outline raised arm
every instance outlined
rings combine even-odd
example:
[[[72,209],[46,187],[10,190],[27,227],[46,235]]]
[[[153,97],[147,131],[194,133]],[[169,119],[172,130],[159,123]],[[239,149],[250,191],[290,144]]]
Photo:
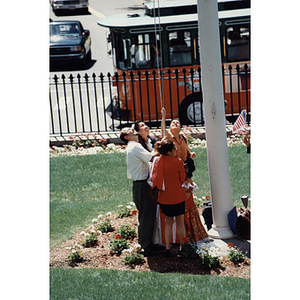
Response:
[[[161,125],[162,137],[166,137],[170,139],[171,137],[170,133],[166,130],[166,121],[165,119],[166,115],[166,111],[164,107],[163,107],[161,111],[162,115]]]

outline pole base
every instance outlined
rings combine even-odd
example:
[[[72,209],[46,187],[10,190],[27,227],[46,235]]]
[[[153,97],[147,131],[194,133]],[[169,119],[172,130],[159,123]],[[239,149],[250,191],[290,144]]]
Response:
[[[211,229],[208,231],[208,235],[212,238],[221,239],[226,239],[231,238],[235,236],[228,225],[228,227],[217,227],[213,224]]]

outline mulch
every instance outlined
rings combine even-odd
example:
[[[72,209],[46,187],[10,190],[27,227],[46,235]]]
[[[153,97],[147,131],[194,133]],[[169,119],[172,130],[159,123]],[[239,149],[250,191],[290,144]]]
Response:
[[[159,255],[155,256],[145,257],[143,263],[139,265],[129,266],[122,261],[126,255],[120,255],[112,254],[109,246],[110,242],[115,238],[118,229],[123,225],[128,225],[137,230],[137,215],[122,218],[118,218],[116,213],[103,219],[110,219],[115,230],[114,232],[105,233],[98,235],[98,242],[92,247],[83,247],[82,243],[85,239],[81,231],[76,233],[73,238],[65,242],[58,247],[50,251],[50,268],[73,268],[77,269],[84,268],[105,269],[128,270],[139,272],[148,272],[153,271],[163,273],[179,273],[203,275],[206,274],[221,276],[225,276],[245,278],[250,278],[251,270],[251,259],[247,258],[243,263],[236,264],[232,262],[226,257],[221,257],[221,267],[210,270],[198,266],[195,260],[181,258],[177,253],[178,245],[174,245],[172,249],[173,255],[169,258],[164,256],[163,250],[157,250]],[[83,260],[73,265],[68,258],[75,244],[80,246],[80,250],[83,255]],[[137,237],[127,242],[131,245],[138,244]],[[90,227],[83,230],[85,232],[90,232]]]

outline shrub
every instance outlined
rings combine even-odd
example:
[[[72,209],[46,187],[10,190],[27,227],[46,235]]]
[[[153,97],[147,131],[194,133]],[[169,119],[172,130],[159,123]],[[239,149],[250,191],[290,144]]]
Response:
[[[96,237],[95,233],[89,233],[91,234],[87,234],[86,237],[85,241],[82,242],[83,246],[86,247],[91,247],[97,244],[98,240],[97,235]]]
[[[73,248],[71,255],[68,256],[69,261],[70,259],[70,264],[75,264],[81,262],[83,259],[82,252],[78,251],[74,249]]]
[[[111,224],[111,220],[107,219],[103,222],[102,222],[96,226],[96,229],[102,232],[102,233],[104,232],[108,233],[106,232],[113,232],[115,230],[112,226]]]
[[[199,267],[203,267],[207,269],[209,269],[216,268],[221,266],[221,263],[218,257],[214,257],[208,254],[205,255],[201,256],[200,256],[197,263]]]
[[[127,225],[123,225],[125,226],[121,226],[121,227],[118,231],[122,237],[122,238],[127,239],[131,238],[132,240],[136,235],[136,230]]]
[[[122,237],[117,235],[118,238],[116,238],[112,241],[110,243],[109,248],[111,248],[111,252],[115,254],[120,255],[124,249],[128,249],[129,247],[126,240],[119,237]]]
[[[180,256],[183,258],[194,259],[196,260],[198,266],[201,267],[208,269],[216,268],[221,266],[221,262],[218,256],[219,254],[219,250],[215,250],[217,249],[213,247],[209,247],[206,243],[202,244],[201,245],[199,249],[196,245],[192,245],[185,242],[182,244]]]
[[[207,269],[209,269],[216,268],[221,266],[221,262],[218,256],[219,256],[220,249],[219,248],[211,247],[205,244],[201,244],[200,250],[199,248],[197,251],[198,255],[199,253],[198,265],[199,267],[203,267]]]
[[[107,143],[107,139],[97,138],[97,135],[99,135],[99,133],[95,134],[92,133],[88,134],[78,133],[73,137],[74,136],[70,136],[70,139],[73,141],[72,146],[73,146],[77,148],[81,147],[88,148],[90,147],[101,146],[103,149]]]
[[[200,256],[197,253],[198,248],[197,247],[197,246],[185,243],[183,243],[181,248],[180,257],[185,258],[192,259],[196,259]]]
[[[245,261],[246,257],[240,249],[235,246],[236,247],[229,246],[228,255],[229,260],[235,263],[240,263]],[[249,251],[246,251],[246,255],[248,252]]]
[[[123,262],[126,264],[130,265],[131,266],[141,264],[144,262],[144,255],[136,253],[134,253],[129,256],[125,257],[122,261]]]
[[[117,207],[119,208],[118,213],[118,218],[129,217],[127,216],[132,216],[132,213],[131,208],[133,208],[129,205],[126,206],[120,205]]]

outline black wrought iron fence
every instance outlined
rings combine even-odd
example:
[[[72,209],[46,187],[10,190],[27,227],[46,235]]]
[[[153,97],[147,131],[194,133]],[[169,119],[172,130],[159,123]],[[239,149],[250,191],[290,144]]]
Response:
[[[118,130],[136,120],[141,120],[147,123],[152,128],[158,127],[160,121],[159,84],[160,76],[154,72],[133,72],[111,75],[110,73],[97,75],[93,73],[90,77],[87,73],[83,76],[79,74],[67,77],[63,74],[59,78],[56,74],[50,78],[49,88],[50,110],[50,135],[59,135],[72,134],[78,132],[84,133],[95,132],[106,132]],[[165,100],[171,112],[171,118],[178,116],[182,122],[194,126],[204,125],[204,120],[202,100],[201,75],[200,67],[188,70],[184,69],[167,70],[162,75],[164,88]],[[242,110],[246,108],[248,125],[250,121],[250,67],[246,64],[242,66],[231,66],[223,67],[224,81],[224,93],[227,103],[226,118],[233,122]]]

